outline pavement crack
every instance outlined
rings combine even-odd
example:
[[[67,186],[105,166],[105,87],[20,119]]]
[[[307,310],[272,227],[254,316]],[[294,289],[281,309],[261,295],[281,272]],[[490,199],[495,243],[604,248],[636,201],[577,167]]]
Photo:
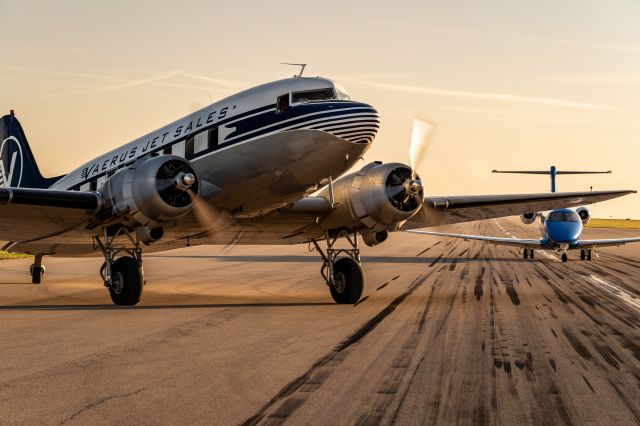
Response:
[[[62,420],[57,424],[61,425],[66,423],[72,420],[85,412],[90,411],[113,399],[126,398],[140,393],[146,390],[148,388],[144,387],[128,393],[112,395],[101,398],[98,400],[91,403],[87,404],[79,410],[70,416]]]

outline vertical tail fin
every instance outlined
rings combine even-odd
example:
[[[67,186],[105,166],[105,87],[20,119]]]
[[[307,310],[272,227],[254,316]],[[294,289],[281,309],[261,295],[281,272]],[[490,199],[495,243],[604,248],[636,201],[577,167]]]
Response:
[[[44,178],[39,171],[32,152],[28,144],[23,130],[12,109],[9,115],[6,115],[0,118],[0,140],[2,141],[0,145],[0,187],[47,188],[60,178]]]

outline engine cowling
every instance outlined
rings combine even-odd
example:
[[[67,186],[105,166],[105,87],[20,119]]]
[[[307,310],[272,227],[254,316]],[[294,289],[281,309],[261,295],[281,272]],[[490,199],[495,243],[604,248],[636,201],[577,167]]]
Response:
[[[196,196],[199,192],[199,182],[196,172],[189,162],[183,158],[171,155],[165,155],[136,161],[132,166],[119,172],[110,178],[100,190],[105,200],[105,205],[109,209],[102,214],[113,221],[117,219],[131,226],[145,226],[152,227],[173,221],[188,213],[192,207],[191,197],[187,191],[191,191]]]
[[[523,223],[528,224],[532,224],[536,221],[537,213],[535,212],[529,212],[521,215],[520,214],[520,219]]]
[[[585,225],[589,222],[590,218],[590,214],[589,210],[585,207],[579,207],[576,211],[581,220],[583,225]]]
[[[374,162],[363,167],[360,171],[344,176],[333,184],[333,190],[335,207],[320,225],[325,229],[346,228],[353,231],[360,231],[366,244],[375,245],[382,242],[387,238],[384,231],[396,229],[398,223],[410,218],[422,207],[418,199],[424,197],[423,188],[419,179],[412,179],[411,169],[406,165],[399,163],[386,163]],[[326,186],[319,194],[327,199],[331,198],[330,189]]]

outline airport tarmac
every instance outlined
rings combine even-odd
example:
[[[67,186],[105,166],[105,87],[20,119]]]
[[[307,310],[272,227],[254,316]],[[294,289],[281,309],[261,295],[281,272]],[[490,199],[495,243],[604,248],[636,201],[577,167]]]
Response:
[[[29,285],[28,259],[0,261],[0,423],[5,424],[279,424],[283,422],[313,424],[490,424],[561,423],[636,424],[640,422],[640,244],[600,250],[600,257],[590,262],[579,261],[579,252],[571,252],[568,264],[560,263],[556,254],[537,252],[535,261],[520,259],[515,248],[396,232],[382,246],[362,249],[367,284],[362,299],[356,306],[335,305],[319,275],[320,259],[305,246],[237,246],[227,255],[218,247],[195,247],[145,256],[146,286],[141,304],[133,308],[114,307],[98,277],[99,259],[45,259],[47,269],[42,286]],[[498,236],[538,237],[538,226],[526,226],[511,218],[442,228]],[[639,235],[640,230],[585,229],[585,238]]]

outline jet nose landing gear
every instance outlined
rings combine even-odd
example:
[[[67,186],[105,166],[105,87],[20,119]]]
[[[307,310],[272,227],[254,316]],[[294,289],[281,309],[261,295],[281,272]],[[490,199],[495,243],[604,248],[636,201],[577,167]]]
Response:
[[[321,274],[329,288],[332,297],[336,303],[343,304],[354,304],[359,300],[362,294],[364,283],[364,277],[360,262],[360,257],[356,233],[351,235],[342,231],[332,238],[327,231],[326,235],[327,247],[325,254],[315,239],[311,241],[324,261],[321,270]],[[351,248],[334,248],[336,242],[340,237],[344,237],[347,242],[351,245]],[[341,254],[345,254],[349,257],[336,258]]]
[[[43,258],[43,254],[36,254],[34,257],[34,263],[30,267],[30,272],[32,279],[32,284],[40,284],[42,276],[45,271],[45,267],[42,262]]]

